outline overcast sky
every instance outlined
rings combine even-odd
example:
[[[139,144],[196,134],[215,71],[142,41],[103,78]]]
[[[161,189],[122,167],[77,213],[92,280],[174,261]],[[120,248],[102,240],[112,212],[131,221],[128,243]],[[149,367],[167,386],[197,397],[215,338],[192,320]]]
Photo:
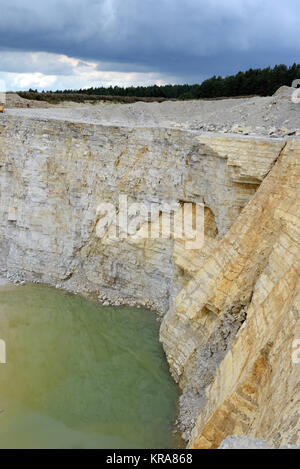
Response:
[[[94,86],[181,83],[195,83],[213,75],[226,75],[250,68],[286,63],[300,62],[300,43],[299,36],[300,0],[46,0],[0,0],[0,78],[6,81],[8,89],[26,89],[30,87],[42,89],[58,89]]]

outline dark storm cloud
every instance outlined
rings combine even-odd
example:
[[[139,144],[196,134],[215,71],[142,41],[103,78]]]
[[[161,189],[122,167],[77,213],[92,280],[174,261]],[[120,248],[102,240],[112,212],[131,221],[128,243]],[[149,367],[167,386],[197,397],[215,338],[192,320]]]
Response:
[[[195,81],[198,76],[233,73],[240,69],[299,60],[300,45],[299,40],[300,1],[296,0],[199,0],[53,0],[42,1],[28,0],[25,4],[24,0],[0,0],[0,50],[29,51],[40,51],[63,54],[81,59],[101,62],[98,69],[124,72],[147,71],[157,72],[177,76],[180,80]],[[20,58],[17,72],[23,72],[25,66]]]

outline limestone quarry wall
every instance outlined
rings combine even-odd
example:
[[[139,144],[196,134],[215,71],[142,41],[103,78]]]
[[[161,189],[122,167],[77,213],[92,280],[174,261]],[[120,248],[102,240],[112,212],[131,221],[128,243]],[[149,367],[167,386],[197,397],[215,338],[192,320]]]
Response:
[[[250,436],[267,440],[277,447],[288,444],[295,445],[300,443],[300,362],[299,358],[300,332],[299,310],[300,304],[300,221],[300,141],[293,140],[285,146],[272,170],[231,228],[190,282],[182,290],[164,319],[161,330],[161,336],[173,373],[183,389],[182,404],[182,426],[186,428],[190,448],[217,448],[226,437],[233,434]],[[196,414],[195,425],[190,436],[189,425]],[[298,344],[298,356],[295,349]]]
[[[6,116],[0,122],[0,267],[3,272],[29,280],[39,280],[81,292],[89,291],[103,294],[112,299],[136,300],[142,303],[148,300],[161,312],[167,311],[172,300],[183,284],[186,270],[182,245],[171,240],[119,240],[115,242],[97,238],[95,229],[98,217],[97,208],[101,202],[112,202],[117,208],[120,194],[127,194],[130,202],[144,202],[148,204],[174,203],[179,201],[204,202],[215,225],[219,237],[223,236],[255,192],[263,177],[267,174],[282,148],[283,142],[261,139],[256,141],[243,138],[212,139],[181,131],[155,128],[125,128]],[[247,151],[252,154],[247,160]],[[180,272],[176,267],[177,260]]]
[[[179,425],[191,448],[215,448],[229,435],[240,434],[266,439],[274,444],[299,444],[299,366],[292,362],[293,343],[300,337],[299,324],[299,141],[245,136],[210,134],[163,128],[136,128],[107,126],[5,115],[0,120],[0,272],[13,279],[43,282],[80,293],[92,293],[114,304],[145,304],[164,314],[161,336],[173,376],[181,388]],[[113,239],[97,236],[98,205],[107,201],[118,207],[120,193],[128,196],[129,203],[144,202],[147,206],[191,202],[205,205],[205,243],[201,250],[187,250],[182,240],[133,238]]]

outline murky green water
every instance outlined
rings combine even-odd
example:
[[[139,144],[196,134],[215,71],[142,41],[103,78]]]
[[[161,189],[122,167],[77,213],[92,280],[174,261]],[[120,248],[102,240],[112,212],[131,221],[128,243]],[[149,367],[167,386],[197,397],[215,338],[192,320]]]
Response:
[[[83,298],[41,286],[26,285],[22,287],[9,287],[0,289],[0,339],[6,340],[7,364],[0,364],[0,448],[169,448],[176,444],[172,433],[176,412],[177,389],[171,379],[163,352],[158,340],[158,326],[154,314],[146,310],[127,308],[104,308]]]

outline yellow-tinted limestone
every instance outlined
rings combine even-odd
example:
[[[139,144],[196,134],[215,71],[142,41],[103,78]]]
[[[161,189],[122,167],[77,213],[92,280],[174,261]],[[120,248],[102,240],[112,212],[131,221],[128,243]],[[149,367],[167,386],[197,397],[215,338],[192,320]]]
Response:
[[[161,337],[173,375],[182,389],[179,420],[185,438],[193,448],[216,448],[227,435],[242,434],[264,439],[277,444],[299,444],[299,364],[292,360],[294,340],[300,339],[299,320],[299,181],[300,141],[233,135],[208,134],[165,128],[131,128],[4,115],[0,119],[0,272],[15,280],[39,281],[81,293],[92,293],[113,303],[146,304],[164,314]],[[108,230],[103,237],[97,236],[100,203],[111,203],[118,209],[119,194],[127,195],[129,204],[140,202],[158,207],[165,203],[178,208],[184,203],[204,204],[205,241],[202,249],[186,250],[185,239],[145,239],[141,236],[110,239]],[[174,227],[179,226],[179,211],[174,214]],[[149,230],[149,220],[145,220],[141,230]]]
[[[249,149],[254,147],[259,157],[235,159],[235,167],[243,176],[240,182],[237,173],[232,180],[232,168],[227,155],[218,153],[213,147],[213,143],[202,143],[194,133],[160,128],[140,128],[116,127],[4,115],[0,123],[0,270],[25,280],[38,280],[80,292],[90,291],[107,297],[116,302],[123,300],[150,304],[162,313],[166,312],[179,291],[216,243],[216,235],[223,236],[252,196],[276,159],[285,142],[263,138],[260,147],[254,139],[248,138]],[[166,203],[172,205],[184,202],[204,203],[211,235],[200,257],[195,257],[196,265],[186,261],[184,242],[167,239],[134,240],[129,238],[112,241],[95,235],[99,217],[98,208],[101,203],[111,203],[118,211],[120,195],[128,195],[128,205],[139,202],[156,207]],[[246,151],[243,138],[228,138],[231,153],[238,154]],[[242,183],[248,173],[252,183]],[[253,180],[253,173],[257,173],[257,179]]]
[[[273,169],[227,234],[194,277],[178,296],[174,306],[165,317],[161,332],[161,336],[174,374],[179,381],[185,393],[200,390],[203,379],[207,385],[206,376],[207,371],[203,362],[208,356],[203,352],[209,350],[216,356],[218,351],[214,350],[219,329],[228,313],[232,314],[243,323],[232,343],[228,342],[223,351],[224,358],[219,365],[216,361],[216,373],[208,389],[190,438],[189,447],[194,448],[217,448],[228,435],[236,434],[247,435],[267,440],[278,446],[286,444],[300,444],[300,365],[293,347],[300,338],[300,283],[299,279],[300,229],[300,141],[293,140],[286,145]]]

